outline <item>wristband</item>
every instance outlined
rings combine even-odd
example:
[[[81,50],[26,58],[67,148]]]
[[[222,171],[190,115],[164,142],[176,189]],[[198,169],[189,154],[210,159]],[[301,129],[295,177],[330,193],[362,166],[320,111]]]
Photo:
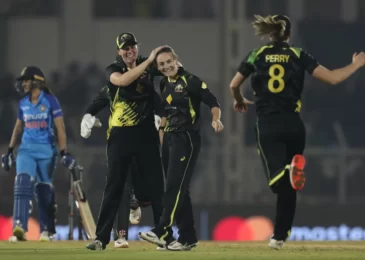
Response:
[[[13,147],[9,147],[8,149],[8,153],[13,153],[14,148]]]

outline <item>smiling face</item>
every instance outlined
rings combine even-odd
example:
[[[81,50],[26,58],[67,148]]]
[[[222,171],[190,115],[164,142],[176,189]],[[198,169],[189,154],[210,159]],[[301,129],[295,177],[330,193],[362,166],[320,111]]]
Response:
[[[25,93],[29,93],[29,92],[31,89],[31,80],[24,80],[22,81],[22,85],[24,92]]]
[[[127,64],[131,64],[135,62],[137,60],[138,54],[138,49],[137,45],[128,45],[118,50],[118,54],[122,57],[123,61]]]
[[[177,75],[178,69],[178,60],[177,60],[175,55],[171,52],[162,52],[164,53],[160,53],[156,58],[156,61],[158,69],[164,76],[170,77],[174,77]]]

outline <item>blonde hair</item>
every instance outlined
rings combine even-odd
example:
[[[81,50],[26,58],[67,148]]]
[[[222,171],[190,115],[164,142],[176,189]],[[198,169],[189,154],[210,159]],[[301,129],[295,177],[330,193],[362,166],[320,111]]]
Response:
[[[255,34],[261,36],[265,37],[263,36],[269,35],[274,41],[287,40],[290,36],[285,34],[286,26],[287,26],[285,21],[283,20],[275,20],[275,16],[268,15],[270,16],[263,17],[259,15],[254,15],[255,20],[252,24],[254,29],[256,30]]]

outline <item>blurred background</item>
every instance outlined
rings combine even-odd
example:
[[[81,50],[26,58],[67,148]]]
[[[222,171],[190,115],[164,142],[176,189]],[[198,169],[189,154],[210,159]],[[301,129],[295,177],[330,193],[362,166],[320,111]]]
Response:
[[[89,139],[83,140],[80,135],[80,123],[87,107],[106,81],[104,70],[116,57],[115,39],[118,34],[129,31],[134,33],[140,43],[140,54],[148,56],[152,49],[163,44],[172,45],[185,68],[203,79],[221,102],[225,132],[218,136],[210,127],[210,110],[203,106],[203,145],[191,188],[199,237],[203,240],[263,240],[271,236],[276,197],[269,190],[257,150],[254,133],[255,119],[254,107],[246,114],[234,114],[229,89],[229,83],[239,64],[251,49],[266,42],[255,36],[251,24],[254,15],[285,14],[291,18],[293,30],[291,43],[308,51],[322,64],[331,69],[349,64],[353,53],[365,50],[365,38],[362,33],[365,23],[365,1],[358,0],[116,0],[0,0],[0,121],[0,153],[6,153],[16,116],[19,97],[13,86],[14,79],[26,65],[38,65],[45,73],[48,84],[59,99],[65,115],[69,149],[84,167],[84,183],[95,219],[97,217],[105,181],[106,163],[105,157],[107,110],[99,115],[104,125],[102,129],[95,129]],[[307,128],[307,185],[298,197],[298,212],[290,240],[365,240],[365,175],[362,171],[365,165],[365,124],[362,119],[362,103],[365,96],[364,73],[360,71],[339,86],[330,86],[307,76],[303,96],[302,116]],[[7,173],[0,169],[0,240],[10,237],[15,172]],[[67,239],[68,211],[69,173],[59,166],[54,181],[58,206],[58,239]],[[140,226],[131,226],[129,239],[137,239],[136,233],[153,225],[150,209],[146,208]],[[32,212],[30,238],[38,239],[37,207]],[[243,89],[246,97],[253,98],[248,80]]]

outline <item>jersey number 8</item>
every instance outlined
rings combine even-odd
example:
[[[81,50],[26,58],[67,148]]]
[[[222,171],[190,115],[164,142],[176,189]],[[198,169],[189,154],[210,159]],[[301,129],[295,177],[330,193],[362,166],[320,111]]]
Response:
[[[285,74],[285,70],[283,66],[279,64],[273,64],[275,65],[271,65],[269,69],[269,74],[270,78],[268,82],[268,89],[273,93],[278,93],[282,92],[285,86],[285,82],[283,78]],[[275,82],[277,82],[275,88]]]

